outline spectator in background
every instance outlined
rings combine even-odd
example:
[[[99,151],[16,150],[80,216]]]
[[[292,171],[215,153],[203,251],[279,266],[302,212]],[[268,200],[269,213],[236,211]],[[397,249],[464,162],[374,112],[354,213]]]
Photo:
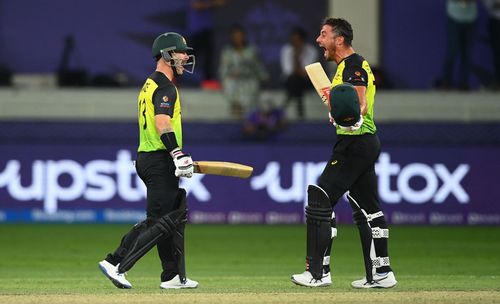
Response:
[[[267,140],[272,138],[275,134],[287,127],[287,122],[285,112],[282,108],[276,106],[270,98],[266,98],[257,108],[257,109],[249,114],[246,119],[243,126],[243,133],[247,138],[255,140]]]
[[[259,58],[256,48],[248,45],[244,29],[239,24],[232,27],[230,35],[230,44],[222,50],[219,69],[220,78],[222,82],[223,91],[230,104],[232,117],[240,119],[246,115],[248,111],[257,108],[260,90],[260,85],[262,81],[267,80],[268,75]]]
[[[447,29],[448,33],[447,42],[447,49],[441,78],[436,82],[436,87],[444,89],[450,89],[454,87],[453,82],[453,66],[460,55],[460,64],[458,84],[458,88],[462,90],[469,90],[469,77],[471,69],[472,48],[473,44],[475,23],[477,19],[477,4],[476,0],[447,0]]]
[[[214,89],[218,89],[219,85],[215,78],[215,74],[213,65],[214,47],[214,21],[213,10],[225,5],[225,0],[190,0],[190,9],[188,12],[188,23],[190,34],[189,43],[192,45],[198,62],[201,66],[203,78],[201,84],[202,88]]]
[[[491,47],[492,47],[495,80],[493,86],[494,89],[499,90],[500,88],[500,0],[483,0],[486,7],[488,11],[489,17],[489,30]]]
[[[292,101],[296,102],[298,118],[304,118],[305,114],[304,112],[303,97],[305,91],[312,87],[304,68],[305,66],[318,60],[318,54],[316,48],[309,43],[306,42],[306,33],[301,27],[294,27],[290,34],[289,42],[282,47],[280,56],[280,60],[282,72],[285,79],[285,85],[286,95],[285,106],[288,106]]]

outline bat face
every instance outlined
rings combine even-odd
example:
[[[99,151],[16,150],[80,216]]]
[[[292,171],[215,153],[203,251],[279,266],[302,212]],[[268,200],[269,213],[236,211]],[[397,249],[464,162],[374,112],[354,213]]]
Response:
[[[325,105],[329,107],[329,97],[331,86],[331,82],[328,78],[323,68],[319,62],[314,63],[306,66],[305,69],[309,78],[313,85],[317,93],[320,97]]]

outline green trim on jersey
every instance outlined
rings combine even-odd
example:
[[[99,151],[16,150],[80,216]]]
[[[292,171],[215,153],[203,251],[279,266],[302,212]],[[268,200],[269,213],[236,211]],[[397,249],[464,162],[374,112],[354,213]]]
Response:
[[[360,129],[351,132],[341,129],[338,125],[336,128],[336,133],[340,135],[360,135],[369,133],[370,134],[375,134],[376,128],[374,121],[374,105],[375,99],[376,87],[374,83],[375,79],[371,69],[367,61],[362,57],[356,54],[353,54],[345,59],[338,65],[336,73],[332,81],[332,88],[337,85],[344,83],[343,73],[347,65],[360,65],[366,72],[368,76],[366,92],[367,112],[363,117],[364,121]]]
[[[166,150],[166,148],[161,140],[155,124],[155,107],[154,100],[156,91],[166,85],[170,85],[174,86],[176,94],[176,99],[174,103],[173,115],[171,117],[171,122],[179,147],[182,148],[182,134],[181,107],[180,98],[176,87],[165,77],[164,78],[168,81],[162,81],[153,75],[147,79],[142,88],[138,97],[138,112],[139,134],[139,143],[138,152],[148,152],[162,150]]]

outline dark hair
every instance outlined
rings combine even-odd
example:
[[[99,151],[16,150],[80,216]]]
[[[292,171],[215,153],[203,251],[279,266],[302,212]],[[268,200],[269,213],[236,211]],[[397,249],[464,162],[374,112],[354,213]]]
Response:
[[[301,40],[305,41],[307,37],[307,33],[306,32],[302,27],[296,26],[292,28],[290,32],[292,34],[290,35],[295,35],[299,36]]]
[[[235,32],[241,32],[243,35],[243,46],[247,46],[248,43],[246,35],[246,31],[244,27],[242,25],[238,24],[233,24],[231,27],[230,31],[231,35]],[[235,47],[234,43],[231,38],[230,44],[234,47]]]
[[[333,28],[333,32],[337,33],[338,35],[344,37],[344,41],[347,45],[351,46],[353,38],[353,31],[350,23],[347,21],[341,18],[335,18],[327,17],[323,22],[322,26],[324,25],[328,25],[332,27]]]

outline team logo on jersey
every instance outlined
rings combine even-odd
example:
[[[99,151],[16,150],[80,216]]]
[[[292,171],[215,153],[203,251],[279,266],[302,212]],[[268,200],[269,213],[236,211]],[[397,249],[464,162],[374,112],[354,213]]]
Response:
[[[163,96],[162,98],[163,102],[160,103],[160,107],[165,108],[170,108],[171,104],[169,101],[169,100],[168,96]]]
[[[359,71],[355,71],[354,73],[354,77],[350,77],[349,80],[350,81],[360,81],[365,82],[365,78],[363,77],[361,72]]]

